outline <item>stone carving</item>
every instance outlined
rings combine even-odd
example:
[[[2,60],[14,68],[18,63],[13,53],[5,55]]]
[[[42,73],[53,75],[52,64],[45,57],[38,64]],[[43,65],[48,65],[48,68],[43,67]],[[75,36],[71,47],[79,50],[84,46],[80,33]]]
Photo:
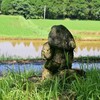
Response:
[[[73,53],[76,46],[75,40],[74,39],[71,33],[70,32],[65,26],[61,25],[53,25],[55,26],[51,27],[51,30],[48,37],[48,41],[43,45],[41,56],[42,54],[42,56],[46,61],[44,65],[44,69],[42,73],[42,75],[43,79],[49,76],[51,77],[53,75],[60,72],[61,71],[67,69],[71,69],[72,67],[73,57],[74,57]]]
[[[50,33],[49,32],[48,42],[50,45],[51,46],[57,47],[63,49],[69,50],[73,50],[76,46],[75,41],[71,33],[70,32],[65,26],[61,25],[56,25],[52,27]]]
[[[60,70],[71,68],[73,59],[73,50],[69,51],[61,49],[61,48],[50,46],[48,42],[47,42],[43,45],[42,54],[43,58],[47,60],[46,61],[44,67],[50,71],[54,74]]]

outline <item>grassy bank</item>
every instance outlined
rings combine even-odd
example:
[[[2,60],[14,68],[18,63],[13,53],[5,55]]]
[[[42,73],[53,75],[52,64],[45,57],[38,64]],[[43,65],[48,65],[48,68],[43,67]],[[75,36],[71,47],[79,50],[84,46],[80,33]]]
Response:
[[[12,63],[10,64],[17,63],[23,63],[21,64],[25,63],[23,64],[28,63],[40,62],[44,62],[46,61],[42,58],[30,58],[32,57],[26,58],[14,57],[12,57],[8,56],[10,57],[1,56],[0,59],[0,63],[3,63],[1,64],[6,63]],[[95,57],[97,56],[92,56],[82,57],[78,56],[80,57],[74,57],[74,61],[72,62],[89,62],[87,63],[92,62],[96,62],[94,63],[99,62],[100,62],[100,56]]]
[[[74,99],[78,100],[100,100],[100,70],[94,69],[90,70],[87,70],[86,74],[86,78],[79,78],[75,75],[74,74],[75,80],[71,81],[68,80],[68,78],[62,77],[63,78],[55,77],[54,79],[50,80],[46,80],[42,82],[40,81],[36,82],[36,83],[29,80],[28,81],[28,77],[33,75],[33,72],[26,72],[26,71],[23,73],[14,73],[8,72],[10,73],[6,76],[0,79],[0,100],[74,100]],[[75,98],[73,99],[71,98]]]
[[[53,25],[57,25],[60,24],[64,25],[71,31],[75,38],[76,39],[96,39],[94,40],[100,39],[100,21],[95,21],[83,20],[85,21],[79,20],[67,20],[69,19],[61,20],[51,20],[35,19],[27,20],[25,19],[21,16],[10,16],[0,15],[0,38],[20,38],[33,39],[42,38],[47,39],[49,31],[50,31],[50,29]]]

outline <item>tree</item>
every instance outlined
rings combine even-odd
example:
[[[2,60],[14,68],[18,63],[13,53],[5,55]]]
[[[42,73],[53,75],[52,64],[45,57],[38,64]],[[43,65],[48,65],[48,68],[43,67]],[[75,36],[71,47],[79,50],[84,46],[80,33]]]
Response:
[[[57,19],[61,18],[60,19],[64,18],[79,19],[87,19],[100,20],[100,0],[51,0],[53,1],[49,0],[5,0],[0,0],[0,2],[2,1],[1,6],[1,10],[3,14],[4,14],[21,15],[25,17],[26,18],[43,18],[44,11],[44,7],[46,7],[45,17],[51,19]]]
[[[8,11],[9,14],[16,15],[21,15],[25,17],[27,19],[28,18],[32,18],[33,15],[34,17],[34,12],[35,12],[33,7],[31,6],[29,1],[27,0],[15,0],[11,2],[11,7]]]
[[[10,3],[14,0],[3,0],[1,4],[1,10],[3,14],[9,14],[8,11],[11,7],[11,4]]]
[[[26,19],[31,18],[37,18],[36,13],[35,7],[31,5],[30,1],[28,0],[8,0],[8,2],[5,0],[2,2],[2,10],[3,14],[7,14],[16,15],[21,15],[25,17]],[[7,5],[7,6],[4,5],[8,4]]]
[[[1,6],[2,0],[0,0],[0,9],[1,11]]]

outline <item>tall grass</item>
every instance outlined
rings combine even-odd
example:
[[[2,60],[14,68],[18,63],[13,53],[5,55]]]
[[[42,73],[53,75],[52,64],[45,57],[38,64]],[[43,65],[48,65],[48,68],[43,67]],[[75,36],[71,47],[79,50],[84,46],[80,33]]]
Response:
[[[0,81],[0,100],[75,100],[73,99],[80,100],[100,100],[100,70],[96,69],[90,69],[92,70],[87,70],[86,74],[86,78],[81,77],[79,78],[76,74],[74,75],[75,79],[76,80],[70,81],[69,82],[69,78],[65,78],[65,76],[59,77],[54,77],[51,79],[45,80],[41,82],[42,81],[35,82],[37,83],[28,80],[28,77],[33,75],[33,73],[31,72],[26,72],[26,71],[23,73],[17,73],[9,72],[7,76],[3,77],[2,78]]]
[[[71,84],[72,90],[76,92],[77,96],[77,100],[99,100],[100,98],[100,82],[99,84],[100,80],[100,70],[94,69],[90,70],[92,71],[87,71],[86,75],[86,79],[81,80],[81,83],[78,79]]]

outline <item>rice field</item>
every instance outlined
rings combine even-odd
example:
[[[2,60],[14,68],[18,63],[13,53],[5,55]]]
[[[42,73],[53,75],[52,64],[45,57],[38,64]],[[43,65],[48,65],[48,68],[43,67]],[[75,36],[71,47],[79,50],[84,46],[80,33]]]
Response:
[[[61,24],[65,26],[71,31],[75,38],[76,39],[88,39],[92,40],[91,39],[97,40],[99,39],[100,41],[100,21],[83,20],[71,20],[67,19],[63,20],[55,20],[45,19],[47,20],[41,19],[29,19],[27,20],[21,16],[2,15],[0,15],[0,38],[16,38],[33,39],[47,39],[48,37],[48,33],[50,32],[50,28],[54,25],[57,25]]]

